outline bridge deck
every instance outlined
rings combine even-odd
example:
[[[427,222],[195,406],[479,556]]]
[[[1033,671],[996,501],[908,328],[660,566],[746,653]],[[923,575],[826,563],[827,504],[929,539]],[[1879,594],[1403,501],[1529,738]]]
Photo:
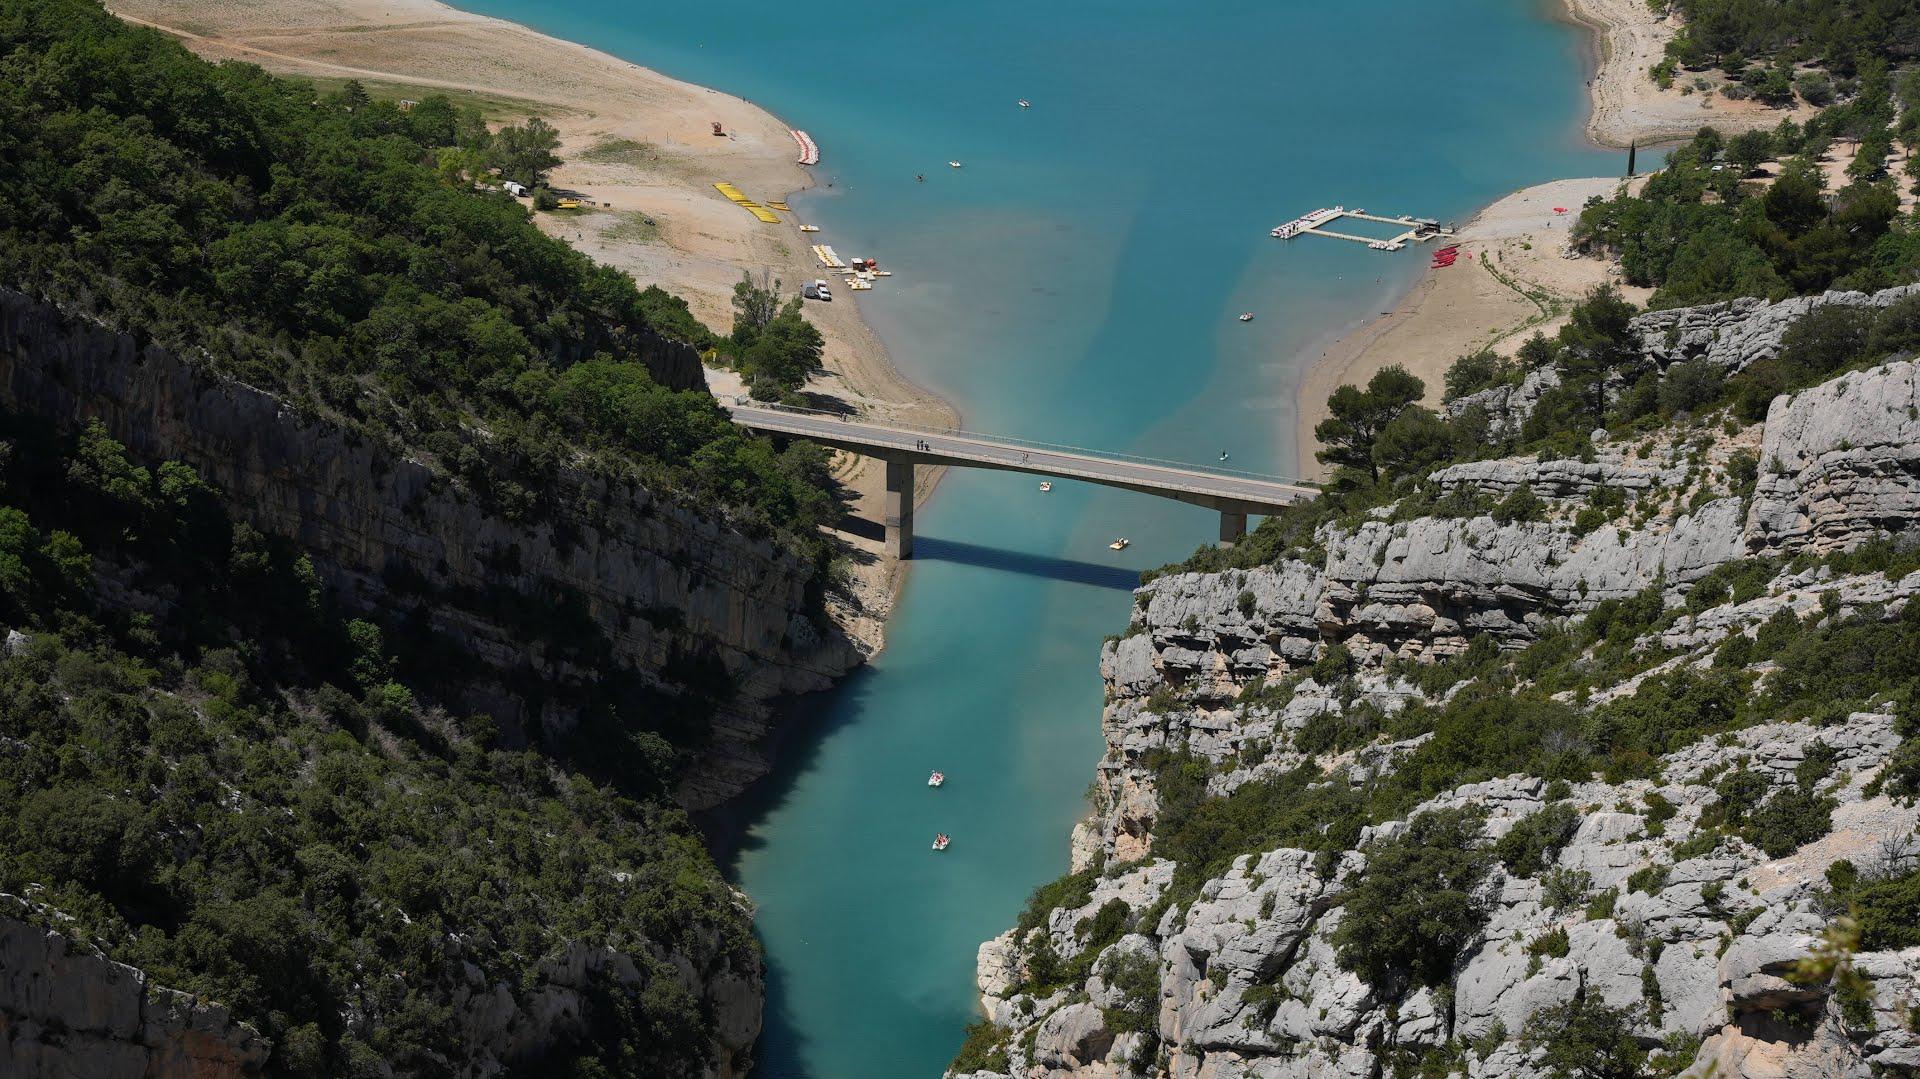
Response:
[[[802,438],[889,461],[989,468],[1059,478],[1070,478],[1163,496],[1230,513],[1263,515],[1320,493],[1317,488],[1258,474],[1196,467],[967,433],[891,426],[822,413],[737,403],[726,405],[737,423],[756,431]]]

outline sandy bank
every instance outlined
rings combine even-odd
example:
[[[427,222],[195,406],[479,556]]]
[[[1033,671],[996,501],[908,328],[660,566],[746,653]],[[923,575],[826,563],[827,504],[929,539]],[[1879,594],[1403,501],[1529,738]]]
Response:
[[[596,205],[582,213],[537,215],[541,227],[594,257],[685,297],[702,321],[723,329],[731,324],[731,292],[742,273],[769,271],[793,292],[818,269],[794,220],[765,225],[721,197],[711,184],[730,181],[758,201],[779,200],[812,184],[786,123],[743,99],[670,78],[591,48],[542,35],[517,24],[464,12],[432,0],[122,0],[111,7],[117,15],[171,32],[204,58],[245,60],[277,72],[329,82],[357,78],[376,93],[439,92],[476,105],[493,119],[542,115],[561,132],[564,164],[553,176],[555,186],[580,190]],[[811,389],[877,415],[945,426],[956,418],[941,400],[899,376],[847,290],[837,290],[835,303],[809,305],[808,314],[824,333],[827,372]],[[896,581],[876,539],[854,533],[858,606],[840,612],[858,638],[875,648]],[[838,461],[838,474],[859,496],[855,514],[877,522],[882,472],[861,458]],[[711,135],[716,120],[728,134]]]
[[[1379,369],[1398,362],[1426,382],[1429,406],[1438,406],[1446,369],[1462,354],[1487,347],[1509,356],[1531,332],[1553,333],[1563,324],[1574,301],[1597,285],[1617,280],[1609,263],[1589,257],[1565,258],[1565,248],[1572,225],[1587,198],[1610,196],[1622,183],[1613,177],[1554,181],[1517,191],[1485,209],[1460,230],[1460,257],[1452,267],[1428,270],[1394,309],[1339,340],[1317,359],[1298,390],[1300,425],[1295,437],[1301,466],[1306,475],[1318,475],[1313,427],[1327,417],[1326,398],[1342,383],[1362,385]],[[1643,303],[1649,290],[1622,287],[1629,299]],[[1407,254],[1427,259],[1430,247],[1417,248]]]
[[[1810,110],[1777,110],[1751,100],[1734,101],[1713,93],[1682,94],[1678,84],[1688,79],[1684,72],[1674,89],[1661,89],[1650,77],[1650,69],[1664,58],[1664,49],[1677,30],[1670,18],[1654,13],[1644,0],[1563,0],[1569,18],[1593,31],[1597,60],[1596,69],[1588,87],[1592,106],[1586,127],[1589,138],[1602,145],[1624,147],[1634,139],[1644,144],[1689,137],[1705,124],[1730,132],[1777,125],[1787,115],[1803,119]]]
[[[1611,194],[1621,182],[1610,177],[1556,181],[1518,191],[1488,207],[1463,230],[1462,256],[1452,268],[1427,270],[1394,309],[1345,336],[1316,358],[1296,389],[1300,424],[1295,437],[1302,474],[1319,475],[1312,428],[1326,417],[1325,399],[1342,383],[1360,384],[1385,365],[1400,363],[1428,383],[1428,404],[1438,404],[1445,369],[1462,353],[1488,346],[1508,355],[1533,331],[1554,332],[1563,321],[1572,302],[1595,285],[1614,279],[1607,265],[1592,259],[1562,257],[1568,231],[1587,198]],[[1562,0],[1569,19],[1592,30],[1597,59],[1589,90],[1588,138],[1602,145],[1623,147],[1636,140],[1644,145],[1688,137],[1708,123],[1727,132],[1775,125],[1788,116],[1803,119],[1810,110],[1777,110],[1752,102],[1658,87],[1649,74],[1677,29],[1669,18],[1652,11],[1644,0]],[[1644,303],[1648,291],[1622,288],[1629,299]],[[1553,214],[1553,206],[1568,207],[1567,215]]]

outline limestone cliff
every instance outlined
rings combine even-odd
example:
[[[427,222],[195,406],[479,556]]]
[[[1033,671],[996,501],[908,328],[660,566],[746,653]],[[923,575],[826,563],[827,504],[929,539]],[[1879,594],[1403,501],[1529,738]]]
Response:
[[[233,1020],[222,1006],[150,984],[141,970],[108,960],[58,933],[12,916],[31,912],[29,905],[11,896],[0,896],[0,965],[0,1074],[15,1079],[234,1079],[260,1074],[270,1048],[255,1030]]]
[[[1836,291],[1769,302],[1760,298],[1747,297],[1718,303],[1648,312],[1633,319],[1632,326],[1646,354],[1662,365],[1701,358],[1731,373],[1778,355],[1787,329],[1811,310],[1832,305],[1865,308],[1885,308],[1906,297],[1920,294],[1920,285],[1902,285],[1872,293]]]
[[[217,376],[181,357],[14,292],[0,291],[0,403],[68,425],[97,419],[141,460],[184,460],[229,497],[235,515],[267,533],[288,536],[307,551],[325,583],[346,604],[395,623],[409,616],[454,643],[476,666],[459,707],[491,713],[509,729],[566,730],[580,701],[617,676],[632,675],[665,705],[680,699],[713,711],[711,743],[680,793],[685,804],[700,809],[728,798],[767,770],[759,741],[769,732],[772,702],[784,695],[821,689],[860,661],[859,651],[820,610],[811,566],[770,539],[746,535],[716,510],[582,470],[563,470],[548,501],[559,511],[540,520],[508,520],[422,462],[399,458],[332,423],[299,414],[271,394]],[[570,619],[567,646],[528,623],[541,618]]]
[[[1636,778],[1501,776],[1444,790],[1326,850],[1258,845],[1195,886],[1158,847],[1163,815],[1287,776],[1358,793],[1419,755],[1434,733],[1329,744],[1328,722],[1376,725],[1412,706],[1442,707],[1465,683],[1425,680],[1419,666],[1494,641],[1511,656],[1585,639],[1568,631],[1605,602],[1651,595],[1668,610],[1635,637],[1574,647],[1573,669],[1633,672],[1554,698],[1589,716],[1658,678],[1723,675],[1767,687],[1776,667],[1759,642],[1797,629],[1909,621],[1920,573],[1858,570],[1832,557],[1876,538],[1920,539],[1920,412],[1914,363],[1892,362],[1775,401],[1763,425],[1702,425],[1628,445],[1602,444],[1586,460],[1507,459],[1447,467],[1429,478],[1466,510],[1400,506],[1318,532],[1313,557],[1242,570],[1163,575],[1138,590],[1128,631],[1103,649],[1105,754],[1093,790],[1094,810],[1071,837],[1077,884],[1041,898],[1018,927],[980,947],[978,979],[993,1045],[967,1057],[977,1075],[1238,1077],[1413,1074],[1422,1061],[1474,1076],[1547,1075],[1522,1032],[1534,1018],[1577,1001],[1612,1007],[1663,1074],[1754,1076],[1909,1074],[1920,1067],[1920,1039],[1910,1020],[1920,996],[1920,948],[1858,951],[1846,984],[1790,977],[1835,925],[1835,873],[1894,878],[1920,865],[1920,808],[1884,787],[1904,742],[1895,702],[1726,730],[1668,748]],[[1340,925],[1375,852],[1427,813],[1466,808],[1484,845],[1555,819],[1567,829],[1537,864],[1495,863],[1473,893],[1485,914],[1440,985],[1364,977],[1343,960]],[[1789,839],[1728,826],[1746,795],[1809,822]],[[1481,509],[1525,486],[1546,505],[1536,519],[1499,522]],[[1182,790],[1168,790],[1168,761],[1184,761]]]

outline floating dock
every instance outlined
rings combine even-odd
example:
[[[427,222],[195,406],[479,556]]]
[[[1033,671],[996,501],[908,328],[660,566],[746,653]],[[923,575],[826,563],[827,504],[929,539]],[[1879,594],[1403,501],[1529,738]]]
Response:
[[[1368,213],[1361,209],[1350,210],[1338,205],[1328,208],[1322,208],[1273,228],[1271,235],[1282,240],[1304,235],[1316,235],[1362,243],[1375,250],[1397,251],[1412,243],[1455,234],[1455,228],[1443,226],[1436,220],[1405,215],[1389,216]],[[1337,223],[1344,218],[1402,227],[1406,230],[1383,240],[1334,230],[1328,227]]]
[[[780,223],[780,218],[772,211],[748,198],[736,187],[729,183],[717,182],[712,185],[728,199],[754,215],[759,220],[765,223],[776,224]]]

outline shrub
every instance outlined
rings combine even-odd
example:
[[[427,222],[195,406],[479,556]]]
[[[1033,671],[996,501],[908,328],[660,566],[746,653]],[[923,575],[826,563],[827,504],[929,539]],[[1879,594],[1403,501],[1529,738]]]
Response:
[[[1860,948],[1871,951],[1891,951],[1920,946],[1920,870],[1859,886],[1845,896],[1856,912],[1861,934]]]
[[[1123,1003],[1105,1011],[1108,1028],[1117,1032],[1151,1032],[1157,1030],[1161,983],[1158,956],[1149,951],[1125,951],[1104,958],[1100,965],[1102,978],[1119,993]]]
[[[1758,455],[1752,451],[1743,449],[1730,455],[1726,465],[1726,477],[1730,493],[1738,497],[1745,498],[1752,494],[1757,483],[1758,473]]]
[[[1504,525],[1519,522],[1536,522],[1545,519],[1547,504],[1533,492],[1530,486],[1521,485],[1495,506],[1490,515],[1495,521]]]
[[[1548,867],[1577,830],[1580,823],[1579,815],[1572,806],[1563,803],[1547,806],[1519,820],[1494,846],[1494,854],[1513,875],[1525,877],[1536,875]]]
[[[1813,380],[1866,356],[1876,317],[1874,310],[1847,305],[1829,304],[1813,309],[1792,324],[1783,335],[1778,360],[1784,370],[1796,373],[1799,379]]]
[[[1658,393],[1659,407],[1664,415],[1690,412],[1720,400],[1724,392],[1725,374],[1721,367],[1704,359],[1673,364],[1660,382]]]
[[[1449,403],[1505,381],[1514,372],[1514,364],[1491,351],[1483,349],[1477,352],[1462,355],[1445,371],[1443,401]]]
[[[1339,964],[1377,985],[1396,973],[1408,975],[1421,984],[1438,985],[1448,982],[1461,949],[1484,924],[1489,911],[1474,894],[1490,863],[1478,844],[1482,814],[1459,809],[1430,812],[1411,819],[1403,833],[1369,848],[1367,872],[1344,896],[1345,912],[1334,938]]]
[[[1529,955],[1559,958],[1567,956],[1570,946],[1569,938],[1565,927],[1556,927],[1539,935],[1528,944],[1526,949]]]
[[[1543,888],[1543,903],[1549,910],[1560,911],[1572,909],[1584,899],[1592,884],[1591,873],[1561,868],[1553,868],[1541,877]]]
[[[1629,892],[1657,893],[1666,886],[1671,867],[1660,865],[1647,865],[1633,872],[1627,879],[1626,886]]]
[[[948,1068],[951,1073],[964,1074],[982,1071],[1005,1072],[1011,1064],[1004,1045],[1011,1032],[994,1024],[990,1020],[983,1018],[967,1025],[965,1040]]]
[[[1055,909],[1082,906],[1090,900],[1093,888],[1100,875],[1094,870],[1088,869],[1065,875],[1036,889],[1030,896],[1017,921],[1017,926],[1022,932],[1034,929],[1042,925],[1048,913]]]
[[[1554,1079],[1638,1079],[1643,1075],[1647,1057],[1634,1035],[1630,1009],[1609,1007],[1596,997],[1583,996],[1572,1001],[1535,1011],[1527,1020],[1519,1044]]]

